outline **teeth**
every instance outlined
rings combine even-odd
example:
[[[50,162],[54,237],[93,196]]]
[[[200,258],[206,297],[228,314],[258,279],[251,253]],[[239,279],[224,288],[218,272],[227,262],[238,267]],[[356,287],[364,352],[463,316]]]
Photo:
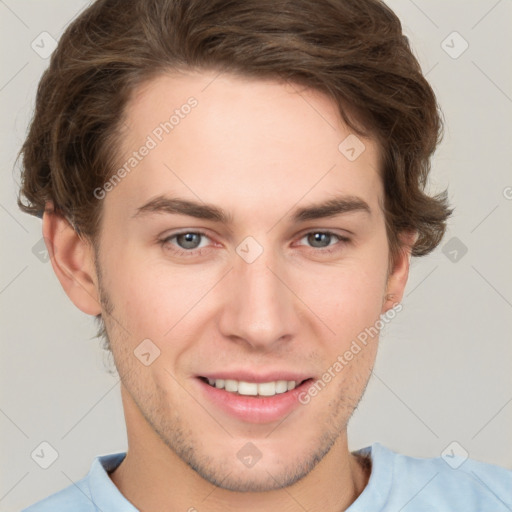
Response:
[[[254,383],[229,379],[208,379],[209,384],[219,389],[224,389],[229,392],[237,393],[241,395],[254,396],[273,396],[276,394],[280,394],[294,389],[298,384],[294,381],[287,381],[283,380],[261,383]]]
[[[244,395],[251,395],[253,396],[258,394],[258,384],[256,383],[250,383],[242,381],[238,382],[238,388],[237,390],[239,394]]]
[[[275,389],[276,393],[283,393],[287,391],[287,381],[277,381],[275,385]]]
[[[224,388],[226,391],[233,392],[237,392],[238,390],[238,381],[227,379],[226,378]]]
[[[258,386],[258,394],[262,395],[263,396],[272,396],[276,394],[276,383],[274,382],[269,382],[265,383],[259,383]]]

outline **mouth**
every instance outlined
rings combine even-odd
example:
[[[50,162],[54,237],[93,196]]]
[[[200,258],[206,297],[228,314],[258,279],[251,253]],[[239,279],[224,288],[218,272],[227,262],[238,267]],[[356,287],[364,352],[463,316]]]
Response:
[[[220,378],[228,375],[209,376],[198,376],[195,380],[199,387],[199,391],[209,404],[220,412],[245,423],[263,424],[282,420],[295,409],[302,407],[302,411],[310,409],[301,406],[300,396],[315,382],[313,377],[306,378],[289,375],[276,380],[271,380],[270,375],[264,378],[243,375],[246,380],[239,380],[231,378]]]
[[[291,391],[313,378],[310,378],[298,381],[294,380],[279,380],[263,382],[253,382],[231,379],[219,379],[203,377],[199,377],[200,380],[212,387],[223,390],[229,393],[242,396],[263,397],[270,397]]]

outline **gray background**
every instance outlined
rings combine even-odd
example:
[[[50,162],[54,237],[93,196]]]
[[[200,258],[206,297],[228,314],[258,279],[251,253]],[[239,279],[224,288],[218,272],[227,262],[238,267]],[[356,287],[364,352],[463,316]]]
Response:
[[[511,35],[512,3],[508,0],[453,1],[395,0],[388,2],[401,19],[425,73],[435,89],[446,119],[446,134],[433,162],[432,192],[448,187],[456,210],[443,243],[431,256],[413,261],[402,311],[383,333],[377,363],[365,397],[348,428],[351,450],[379,441],[397,451],[416,456],[437,456],[443,453],[468,453],[472,458],[512,468],[512,343],[512,229],[511,117],[512,112]],[[19,178],[13,162],[23,140],[33,108],[38,80],[49,62],[30,47],[45,30],[56,39],[87,2],[76,0],[26,1],[0,0],[0,37],[3,52],[0,75],[2,178],[0,201],[2,260],[0,279],[1,351],[0,424],[1,438],[0,511],[17,510],[84,477],[96,455],[126,450],[126,437],[118,379],[105,371],[110,363],[95,338],[94,320],[77,310],[63,293],[49,262],[44,262],[35,253],[41,238],[41,221],[18,211],[15,200]],[[30,456],[46,440],[59,454],[49,469],[42,469]],[[464,41],[452,33],[456,30],[469,45],[463,54]]]

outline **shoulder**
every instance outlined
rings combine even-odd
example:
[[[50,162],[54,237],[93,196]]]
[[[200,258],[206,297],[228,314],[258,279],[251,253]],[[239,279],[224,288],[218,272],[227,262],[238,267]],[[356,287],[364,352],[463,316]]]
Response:
[[[86,476],[83,479],[41,500],[22,510],[22,512],[54,512],[67,511],[82,512],[97,511],[93,503]]]
[[[95,512],[99,510],[134,510],[121,494],[110,479],[107,473],[114,470],[124,459],[126,452],[97,456],[93,461],[88,474],[80,480],[55,493],[54,493],[22,510],[21,512]]]
[[[494,510],[508,510],[512,505],[512,471],[507,469],[468,458],[454,455],[453,451],[434,458],[423,458],[413,457],[395,454],[394,478],[396,485],[400,485],[399,481],[413,479],[418,485],[417,491],[421,493],[424,486],[424,495],[433,495],[430,501],[436,505],[467,506],[466,510],[482,510],[483,505],[495,507]]]
[[[507,469],[468,458],[455,455],[452,451],[435,458],[423,458],[404,455],[395,452],[375,442],[372,446],[358,451],[363,455],[371,456],[372,470],[367,487],[354,504],[374,505],[379,504],[378,510],[414,510],[418,512],[430,510],[442,511],[455,510],[463,510],[467,512],[486,510],[509,512],[512,508],[512,471]]]

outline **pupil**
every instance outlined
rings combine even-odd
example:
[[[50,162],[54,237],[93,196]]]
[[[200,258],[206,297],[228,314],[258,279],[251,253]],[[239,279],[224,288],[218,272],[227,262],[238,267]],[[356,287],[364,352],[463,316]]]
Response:
[[[194,240],[194,237],[198,239],[198,234],[196,233],[186,233],[179,235],[180,238],[181,236],[184,241],[183,246],[185,247],[183,248],[194,249],[197,245],[197,240]]]
[[[322,240],[322,238],[324,238],[324,242],[326,241],[325,238],[327,238],[327,245],[329,245],[330,237],[330,235],[326,233],[315,233],[309,236],[313,238],[312,239],[313,243],[312,244],[314,247],[316,242],[321,242]],[[311,243],[311,238],[310,241]]]

